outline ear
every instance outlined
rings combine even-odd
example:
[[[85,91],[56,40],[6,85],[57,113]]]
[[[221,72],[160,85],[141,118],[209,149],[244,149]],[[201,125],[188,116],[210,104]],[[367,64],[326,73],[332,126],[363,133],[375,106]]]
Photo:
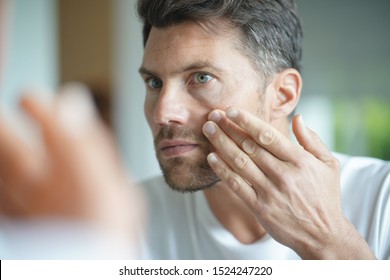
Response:
[[[268,90],[271,90],[273,94],[271,94],[271,110],[270,114],[271,118],[271,121],[276,120],[287,117],[293,112],[297,105],[301,94],[302,84],[302,78],[299,72],[296,69],[290,68],[282,71],[274,75],[273,79],[271,83],[268,87]]]

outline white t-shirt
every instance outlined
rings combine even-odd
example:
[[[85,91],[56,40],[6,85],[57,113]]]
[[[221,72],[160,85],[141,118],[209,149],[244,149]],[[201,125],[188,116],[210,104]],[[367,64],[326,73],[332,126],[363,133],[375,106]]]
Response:
[[[228,231],[217,220],[209,207],[203,192],[189,193],[179,193],[171,190],[162,177],[157,177],[144,182],[144,188],[150,203],[148,234],[143,245],[142,258],[151,259],[267,259],[299,259],[298,255],[288,247],[280,244],[267,235],[253,244],[242,244]],[[390,162],[370,158],[352,157],[336,154],[341,164],[341,182],[342,204],[345,216],[351,221],[359,232],[366,240],[378,259],[390,259]]]
[[[161,176],[145,182],[145,191],[149,199],[149,225],[145,239],[134,246],[141,246],[141,256],[135,256],[131,248],[122,248],[119,253],[126,258],[161,259],[296,259],[300,259],[292,250],[278,243],[267,235],[253,244],[247,245],[241,243],[228,231],[224,228],[214,216],[202,192],[184,194],[172,191],[166,184]],[[337,155],[341,163],[341,178],[342,200],[345,215],[355,226],[360,233],[367,241],[377,258],[382,259],[390,259],[390,163],[374,159],[366,158],[349,157]],[[0,219],[0,259],[100,259],[115,258],[119,256],[118,251],[106,246],[105,239],[85,227],[63,221],[52,220],[36,221],[19,221]]]

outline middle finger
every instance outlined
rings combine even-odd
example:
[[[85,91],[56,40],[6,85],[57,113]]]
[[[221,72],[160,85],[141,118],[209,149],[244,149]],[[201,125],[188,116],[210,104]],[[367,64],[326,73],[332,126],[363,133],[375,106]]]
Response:
[[[236,124],[226,117],[226,114],[222,111],[218,109],[211,112],[208,119],[216,123],[226,135],[229,138],[249,156],[252,160],[261,170],[267,177],[273,180],[282,174],[282,169],[283,171],[285,163],[276,157],[267,150],[259,145],[249,134]]]
[[[222,159],[239,175],[243,178],[250,182],[254,186],[264,186],[268,184],[268,180],[262,171],[251,159],[246,153],[242,151],[232,139],[228,137],[222,129],[214,122],[209,121],[203,126],[203,131],[206,136],[216,149],[217,152]]]

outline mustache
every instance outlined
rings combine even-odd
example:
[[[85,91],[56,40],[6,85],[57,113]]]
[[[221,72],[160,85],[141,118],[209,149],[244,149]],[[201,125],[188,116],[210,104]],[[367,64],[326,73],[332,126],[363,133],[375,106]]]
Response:
[[[209,142],[207,138],[203,134],[199,134],[194,131],[194,130],[187,128],[182,128],[175,126],[164,125],[159,131],[157,135],[154,140],[154,146],[158,146],[160,142],[164,140],[181,139],[190,140],[194,141],[198,143],[207,143]]]

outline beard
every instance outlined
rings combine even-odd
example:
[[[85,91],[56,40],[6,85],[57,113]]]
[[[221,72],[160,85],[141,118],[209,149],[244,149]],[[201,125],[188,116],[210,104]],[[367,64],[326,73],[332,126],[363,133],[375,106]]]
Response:
[[[222,180],[218,177],[207,162],[207,156],[211,151],[211,144],[203,134],[197,134],[193,131],[189,129],[169,126],[163,126],[155,138],[154,143],[156,150],[156,155],[165,180],[166,182],[173,190],[181,192],[193,192],[210,188]],[[176,157],[167,159],[161,156],[160,152],[157,148],[162,140],[171,140],[173,139],[190,140],[196,142],[199,155],[192,157]]]

